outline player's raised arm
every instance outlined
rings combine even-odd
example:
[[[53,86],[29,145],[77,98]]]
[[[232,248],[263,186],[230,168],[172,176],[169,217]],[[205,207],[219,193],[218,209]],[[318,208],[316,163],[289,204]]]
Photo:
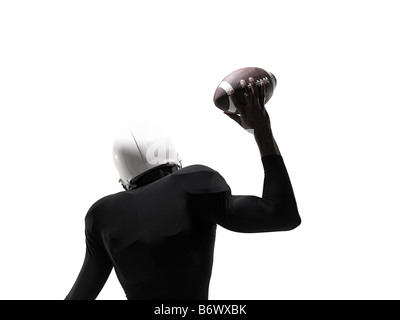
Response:
[[[267,87],[263,81],[257,86],[254,78],[250,77],[249,82],[250,87],[249,89],[245,80],[240,80],[240,85],[244,92],[243,94],[244,102],[240,102],[239,95],[241,93],[237,93],[233,90],[231,93],[231,98],[238,111],[237,113],[234,113],[224,112],[241,126],[247,130],[251,130],[254,135],[260,151],[261,157],[268,155],[280,155],[280,152],[273,135],[269,116],[263,102]]]
[[[260,152],[265,174],[262,198],[254,196],[229,196],[226,200],[225,210],[220,211],[217,223],[228,229],[241,232],[261,232],[290,230],[297,227],[301,221],[289,176],[271,129],[270,119],[264,104],[271,96],[275,84],[269,79],[256,81],[253,77],[249,77],[247,81],[243,79],[237,81],[238,85],[233,84],[228,92],[230,101],[237,110],[225,110],[225,114],[235,121],[243,128],[253,133]]]

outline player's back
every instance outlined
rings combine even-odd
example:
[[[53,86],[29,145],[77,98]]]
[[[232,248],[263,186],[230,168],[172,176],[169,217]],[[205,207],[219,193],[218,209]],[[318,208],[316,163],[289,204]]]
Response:
[[[210,218],[207,207],[208,197],[214,197],[229,189],[220,175],[215,171],[204,166],[197,165],[188,167],[145,186],[105,197],[93,205],[86,218],[86,223],[97,242],[104,247],[107,255],[112,261],[119,280],[124,289],[128,299],[207,299],[209,282],[211,274],[216,225]]]

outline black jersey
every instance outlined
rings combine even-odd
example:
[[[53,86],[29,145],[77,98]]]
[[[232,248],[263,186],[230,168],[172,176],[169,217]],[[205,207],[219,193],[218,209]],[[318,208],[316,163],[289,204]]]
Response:
[[[113,267],[128,299],[208,299],[208,291],[212,268],[215,237],[217,224],[227,229],[239,232],[264,232],[290,230],[301,224],[290,180],[281,156],[274,155],[261,158],[265,173],[262,197],[232,195],[230,188],[222,176],[217,172],[205,166],[199,165],[189,166],[140,188],[126,191],[104,197],[95,203],[89,210],[85,218],[86,252],[84,263],[77,279],[66,299],[95,299],[101,290]]]

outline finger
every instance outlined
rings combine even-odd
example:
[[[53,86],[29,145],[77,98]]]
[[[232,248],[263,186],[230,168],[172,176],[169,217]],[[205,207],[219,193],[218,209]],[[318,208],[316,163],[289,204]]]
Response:
[[[253,96],[255,100],[252,101],[259,101],[259,91],[258,89],[255,81],[254,78],[250,77],[249,80],[251,87],[251,91]]]
[[[246,82],[243,78],[241,81],[240,79],[240,86],[243,92],[247,92],[248,90]]]
[[[244,94],[240,91],[234,91],[233,89],[233,92],[231,91],[230,97],[233,103],[237,109],[240,113],[244,112],[245,104],[242,103],[239,99],[239,95]],[[241,88],[243,88],[246,84],[244,80],[241,80],[240,85]]]
[[[264,106],[265,90],[265,85],[264,81],[261,81],[260,83],[259,92],[259,96],[260,106],[262,107]]]
[[[266,102],[265,99],[267,98],[268,94],[268,86],[269,82],[267,81],[268,82],[264,83],[264,106]]]
[[[240,125],[242,126],[241,117],[239,115],[232,113],[224,112],[225,116],[226,115],[232,119]]]
[[[249,80],[250,85],[251,89],[251,92],[254,96],[256,86],[255,81],[253,77],[250,77]]]

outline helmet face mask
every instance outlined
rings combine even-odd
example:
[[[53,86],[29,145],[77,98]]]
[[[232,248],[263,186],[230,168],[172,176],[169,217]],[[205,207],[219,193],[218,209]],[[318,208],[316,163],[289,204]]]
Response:
[[[121,131],[114,141],[113,152],[114,163],[120,177],[119,181],[125,190],[136,188],[135,182],[148,173],[158,168],[167,167],[175,167],[179,169],[182,167],[180,158],[173,145],[172,141],[162,128],[156,125],[142,122],[142,123],[133,124]]]

